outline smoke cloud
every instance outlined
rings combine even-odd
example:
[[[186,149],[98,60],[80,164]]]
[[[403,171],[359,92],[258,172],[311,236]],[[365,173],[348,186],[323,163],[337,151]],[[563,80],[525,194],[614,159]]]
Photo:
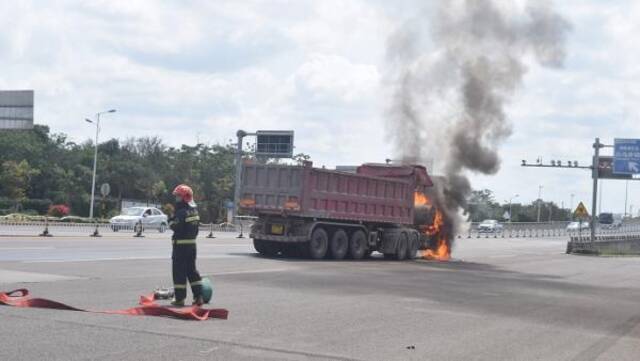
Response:
[[[505,113],[505,108],[515,91],[520,88],[529,63],[537,63],[545,67],[557,68],[562,66],[566,53],[565,49],[566,37],[571,28],[570,24],[554,11],[550,3],[538,0],[522,3],[498,0],[441,0],[433,11],[427,14],[429,26],[421,18],[411,19],[387,39],[388,80],[393,90],[387,117],[387,129],[393,140],[395,155],[405,163],[418,163],[431,165],[431,171],[442,175],[429,196],[443,212],[447,226],[446,235],[449,242],[464,223],[463,213],[467,206],[466,200],[472,190],[467,173],[495,174],[500,168],[499,146],[512,132],[511,124]]]

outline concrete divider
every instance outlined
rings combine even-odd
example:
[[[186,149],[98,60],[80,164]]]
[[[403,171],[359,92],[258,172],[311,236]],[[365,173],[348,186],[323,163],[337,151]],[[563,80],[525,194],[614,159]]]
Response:
[[[567,253],[603,255],[640,255],[640,235],[598,235],[593,243],[589,237],[571,237],[571,238],[567,245]]]

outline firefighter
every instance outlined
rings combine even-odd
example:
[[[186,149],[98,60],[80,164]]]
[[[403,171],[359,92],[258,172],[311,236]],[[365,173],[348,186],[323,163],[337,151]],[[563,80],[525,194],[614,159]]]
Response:
[[[182,184],[176,187],[173,192],[176,202],[175,209],[175,213],[170,220],[170,226],[173,231],[172,242],[172,270],[175,294],[175,297],[171,304],[175,306],[184,306],[185,300],[187,293],[187,279],[190,284],[194,299],[193,304],[200,306],[204,303],[202,295],[202,280],[200,275],[196,268],[196,240],[199,229],[199,217],[196,205],[193,199],[193,191],[189,186]]]

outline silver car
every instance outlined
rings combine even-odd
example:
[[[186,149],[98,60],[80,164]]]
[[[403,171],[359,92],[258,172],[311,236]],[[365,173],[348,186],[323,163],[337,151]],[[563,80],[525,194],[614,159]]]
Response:
[[[496,220],[485,220],[479,224],[478,228],[478,232],[483,233],[493,233],[502,232],[503,228],[503,225],[501,224]]]
[[[577,232],[581,230],[586,230],[590,228],[590,226],[589,222],[582,222],[572,221],[574,222],[570,222],[565,229],[569,232]]]
[[[144,229],[156,229],[161,233],[165,232],[168,227],[168,217],[158,209],[154,207],[132,207],[123,209],[122,213],[119,215],[110,219],[110,224],[113,231],[116,232],[122,229],[134,230],[141,224]]]

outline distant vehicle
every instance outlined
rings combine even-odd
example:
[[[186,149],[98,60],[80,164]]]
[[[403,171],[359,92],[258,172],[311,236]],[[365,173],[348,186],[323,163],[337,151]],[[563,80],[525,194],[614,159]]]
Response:
[[[617,228],[621,227],[622,225],[623,218],[621,214],[605,213],[601,213],[598,217],[598,222],[601,227],[606,229]]]
[[[490,233],[499,232],[503,230],[503,225],[501,224],[496,220],[484,220],[484,221],[480,223],[478,227],[478,231],[481,233]]]
[[[590,226],[589,222],[579,222],[575,221],[569,223],[566,228],[566,231],[571,232],[579,231],[582,230],[586,230],[590,228]]]
[[[156,229],[161,233],[165,232],[168,227],[168,217],[158,209],[154,207],[132,207],[128,208],[125,208],[120,215],[110,219],[110,224],[113,231],[116,232],[122,229],[129,229],[133,230],[137,223],[141,223],[145,229]]]

